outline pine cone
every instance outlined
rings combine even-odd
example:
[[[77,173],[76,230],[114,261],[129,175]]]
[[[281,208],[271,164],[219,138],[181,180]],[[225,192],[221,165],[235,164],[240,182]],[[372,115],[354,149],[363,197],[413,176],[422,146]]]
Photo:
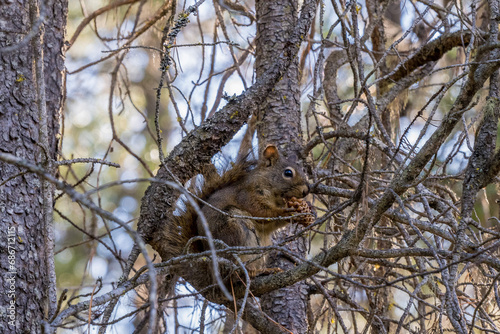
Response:
[[[311,215],[305,215],[294,218],[293,217],[293,221],[298,224],[305,226],[311,225],[315,220],[316,214],[310,203],[309,203],[303,199],[298,199],[293,197],[286,202],[286,208],[293,209],[293,213],[308,213]]]

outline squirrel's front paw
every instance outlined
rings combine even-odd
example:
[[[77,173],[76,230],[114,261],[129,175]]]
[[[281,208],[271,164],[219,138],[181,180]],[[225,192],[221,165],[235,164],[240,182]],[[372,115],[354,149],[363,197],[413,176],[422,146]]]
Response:
[[[298,199],[293,197],[286,202],[286,208],[289,209],[295,213],[307,213],[309,214],[293,218],[293,221],[298,224],[305,226],[309,226],[315,221],[316,215],[314,208],[307,201],[303,199]]]

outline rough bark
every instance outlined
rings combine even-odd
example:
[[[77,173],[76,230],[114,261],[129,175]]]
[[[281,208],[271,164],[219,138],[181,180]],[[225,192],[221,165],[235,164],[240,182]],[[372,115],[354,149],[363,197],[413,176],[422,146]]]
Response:
[[[285,74],[266,98],[258,113],[257,132],[260,146],[272,143],[276,144],[285,155],[298,157],[302,147],[301,130],[299,77],[298,64],[298,58],[295,58]],[[256,56],[256,69],[257,79],[261,77],[274,62],[276,55],[280,53],[290,41],[290,35],[297,20],[298,10],[298,1],[294,0],[288,1],[262,1],[256,1],[257,25]],[[308,329],[307,316],[307,287],[304,281],[272,292],[261,298],[263,310],[273,319],[294,333],[306,333]],[[285,246],[291,251],[303,257],[306,255],[306,242],[303,237]],[[280,267],[284,269],[289,269],[295,265],[278,254],[273,254],[270,258],[270,267]],[[278,232],[275,238],[276,242],[294,234],[294,226],[288,226],[285,230]]]
[[[375,59],[380,65],[379,69],[380,77],[387,75],[389,71],[387,60],[382,58],[386,47],[387,40],[384,25],[382,24],[376,24],[371,35],[371,40],[373,44],[373,55]],[[381,112],[380,117],[385,130],[392,139],[397,137],[399,126],[399,110],[401,106],[396,107],[396,104],[403,104],[406,102],[397,103],[401,98],[394,101],[385,109]],[[372,313],[380,318],[389,313],[390,302],[394,298],[389,288],[379,290],[375,296],[369,296],[368,300]],[[371,24],[375,24],[379,17],[384,16],[384,12],[387,1],[373,1],[367,1],[367,9]],[[390,331],[390,321],[374,321],[371,330],[372,334],[386,333]],[[392,247],[391,242],[381,239],[377,241],[377,249],[389,250]],[[385,94],[389,89],[386,82],[377,86],[377,99]],[[387,274],[386,268],[382,268],[374,273],[376,277],[384,278]],[[378,226],[391,226],[387,219],[381,219]]]
[[[67,0],[46,3],[39,9],[34,1],[18,1],[0,5],[0,18],[2,25],[0,38],[0,150],[41,164],[56,158],[59,115],[62,99],[62,72],[64,68],[63,46],[67,12]],[[26,173],[16,166],[0,162],[0,266],[2,270],[0,277],[0,285],[5,293],[0,294],[0,333],[41,333],[43,320],[47,317],[50,301],[49,289],[56,289],[51,284],[55,283],[50,277],[54,277],[53,267],[48,265],[50,261],[47,242],[52,237],[47,235],[44,220],[43,198],[48,195],[42,188],[42,181],[34,174]],[[44,101],[48,115],[47,121],[48,151],[43,152],[40,140],[41,123],[40,106]],[[36,70],[36,43],[43,46],[45,78],[40,78],[40,72]],[[40,95],[41,79],[45,84],[45,100]],[[38,11],[45,20],[37,20]],[[43,34],[38,33],[41,27]]]
[[[302,145],[300,122],[300,95],[298,71],[298,57],[296,57],[285,74],[275,86],[273,90],[266,98],[259,110],[257,129],[260,144],[275,143],[279,145],[282,152],[286,155],[294,155],[298,156]],[[257,23],[256,56],[256,75],[258,80],[274,64],[277,54],[280,54],[291,41],[290,36],[297,21],[298,1],[256,1]]]

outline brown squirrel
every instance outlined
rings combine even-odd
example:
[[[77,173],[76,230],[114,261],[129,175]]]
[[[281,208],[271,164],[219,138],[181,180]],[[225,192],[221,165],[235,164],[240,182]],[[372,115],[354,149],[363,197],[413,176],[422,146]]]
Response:
[[[218,239],[230,246],[271,246],[271,236],[273,232],[291,222],[291,219],[283,219],[257,220],[249,217],[265,217],[270,218],[290,216],[297,213],[312,213],[306,202],[298,199],[305,197],[309,192],[309,185],[306,177],[296,162],[282,158],[275,145],[268,145],[263,151],[259,160],[238,162],[220,177],[213,167],[212,171],[204,174],[205,183],[196,196],[225,213],[220,212],[207,205],[200,204],[201,210],[206,219],[210,231],[214,239]],[[174,217],[173,221],[167,223],[157,241],[161,240],[163,244],[163,254],[167,254],[168,258],[181,255],[189,239],[194,236],[205,236],[205,232],[200,219],[192,207],[186,205],[186,213]],[[266,273],[264,256],[247,255],[240,258],[244,261],[250,261],[246,266],[252,276],[262,273]],[[313,220],[312,216],[301,216],[294,218],[294,222],[304,225],[309,225]],[[244,218],[233,216],[244,216]]]

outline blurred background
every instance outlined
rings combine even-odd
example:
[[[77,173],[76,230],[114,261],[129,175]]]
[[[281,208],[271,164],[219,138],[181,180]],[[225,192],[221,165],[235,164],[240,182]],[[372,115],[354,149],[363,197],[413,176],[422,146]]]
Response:
[[[157,90],[160,80],[163,30],[168,20],[176,19],[192,2],[134,1],[118,1],[82,0],[69,2],[67,34],[68,48],[66,55],[66,103],[63,113],[63,132],[61,138],[61,153],[64,159],[93,157],[119,164],[119,168],[105,165],[77,164],[59,169],[62,178],[82,192],[92,191],[91,198],[103,208],[126,221],[135,229],[140,210],[141,199],[149,183],[135,180],[154,176],[160,164],[155,121]],[[162,149],[165,155],[191,130],[226,104],[225,98],[240,94],[254,83],[255,14],[253,1],[225,2],[221,0],[201,4],[197,13],[189,15],[189,23],[181,29],[174,44],[169,49],[173,63],[167,71],[159,105],[158,123],[163,143]],[[133,245],[131,237],[116,224],[106,221],[62,195],[56,203],[56,266],[59,290],[68,289],[70,295],[110,291],[120,276],[124,262]],[[449,51],[441,60],[432,74],[414,84],[395,101],[397,114],[393,119],[395,142],[407,148],[419,141],[420,148],[455,100],[463,80],[458,80],[449,87],[439,105],[422,109],[430,97],[441,87],[460,75],[471,55],[463,47]],[[340,25],[331,3],[322,1],[315,23],[300,52],[301,88],[304,138],[306,142],[314,135],[318,125],[328,126],[330,121],[324,101],[317,101],[314,112],[310,110],[311,96],[315,95],[324,78],[322,70],[326,57],[333,51],[341,49],[344,43]],[[449,9],[451,18],[447,26],[440,26],[439,10],[429,10],[423,2],[400,1],[390,5],[384,22],[389,42],[402,38],[397,47],[399,55],[388,55],[388,62],[394,64],[424,43],[438,38],[443,32],[460,31],[459,11],[445,0],[436,2],[436,6]],[[459,196],[461,188],[457,183],[470,155],[477,116],[484,100],[478,99],[476,104],[466,112],[463,124],[441,149],[435,169],[436,175],[445,175],[450,180],[442,182]],[[497,185],[493,184],[480,193],[476,206],[476,217],[486,228],[494,224],[487,218],[498,216]],[[188,297],[178,301],[178,321],[187,328],[196,327],[201,306]],[[352,99],[354,79],[348,63],[337,71],[338,96],[343,100]],[[115,311],[118,318],[134,310],[143,294],[133,291],[121,300]],[[126,319],[108,328],[109,333],[130,333],[134,332],[133,319]],[[234,158],[245,128],[222,151],[225,160]],[[355,125],[366,113],[365,106],[359,103],[345,119],[349,125]],[[312,166],[322,166],[327,159],[320,147],[311,153]],[[362,36],[368,14],[365,2],[359,0],[360,32]],[[219,313],[208,308],[206,317],[212,317],[211,330],[216,331],[222,325],[218,321]],[[359,167],[363,152],[353,152],[344,160]],[[368,53],[364,53],[365,73],[372,71],[374,62]],[[313,242],[312,252],[323,245],[319,235]],[[344,102],[340,110],[345,115],[352,105]],[[117,181],[125,182],[100,190],[102,186]],[[378,78],[371,76],[367,83],[372,83]],[[84,18],[93,17],[82,27]],[[375,84],[369,88],[375,97]],[[466,11],[470,2],[461,3]],[[404,310],[395,309],[395,317]],[[136,267],[144,265],[141,258]],[[337,5],[346,8],[341,0]],[[433,121],[425,125],[430,116]],[[481,6],[476,16],[480,18]]]

